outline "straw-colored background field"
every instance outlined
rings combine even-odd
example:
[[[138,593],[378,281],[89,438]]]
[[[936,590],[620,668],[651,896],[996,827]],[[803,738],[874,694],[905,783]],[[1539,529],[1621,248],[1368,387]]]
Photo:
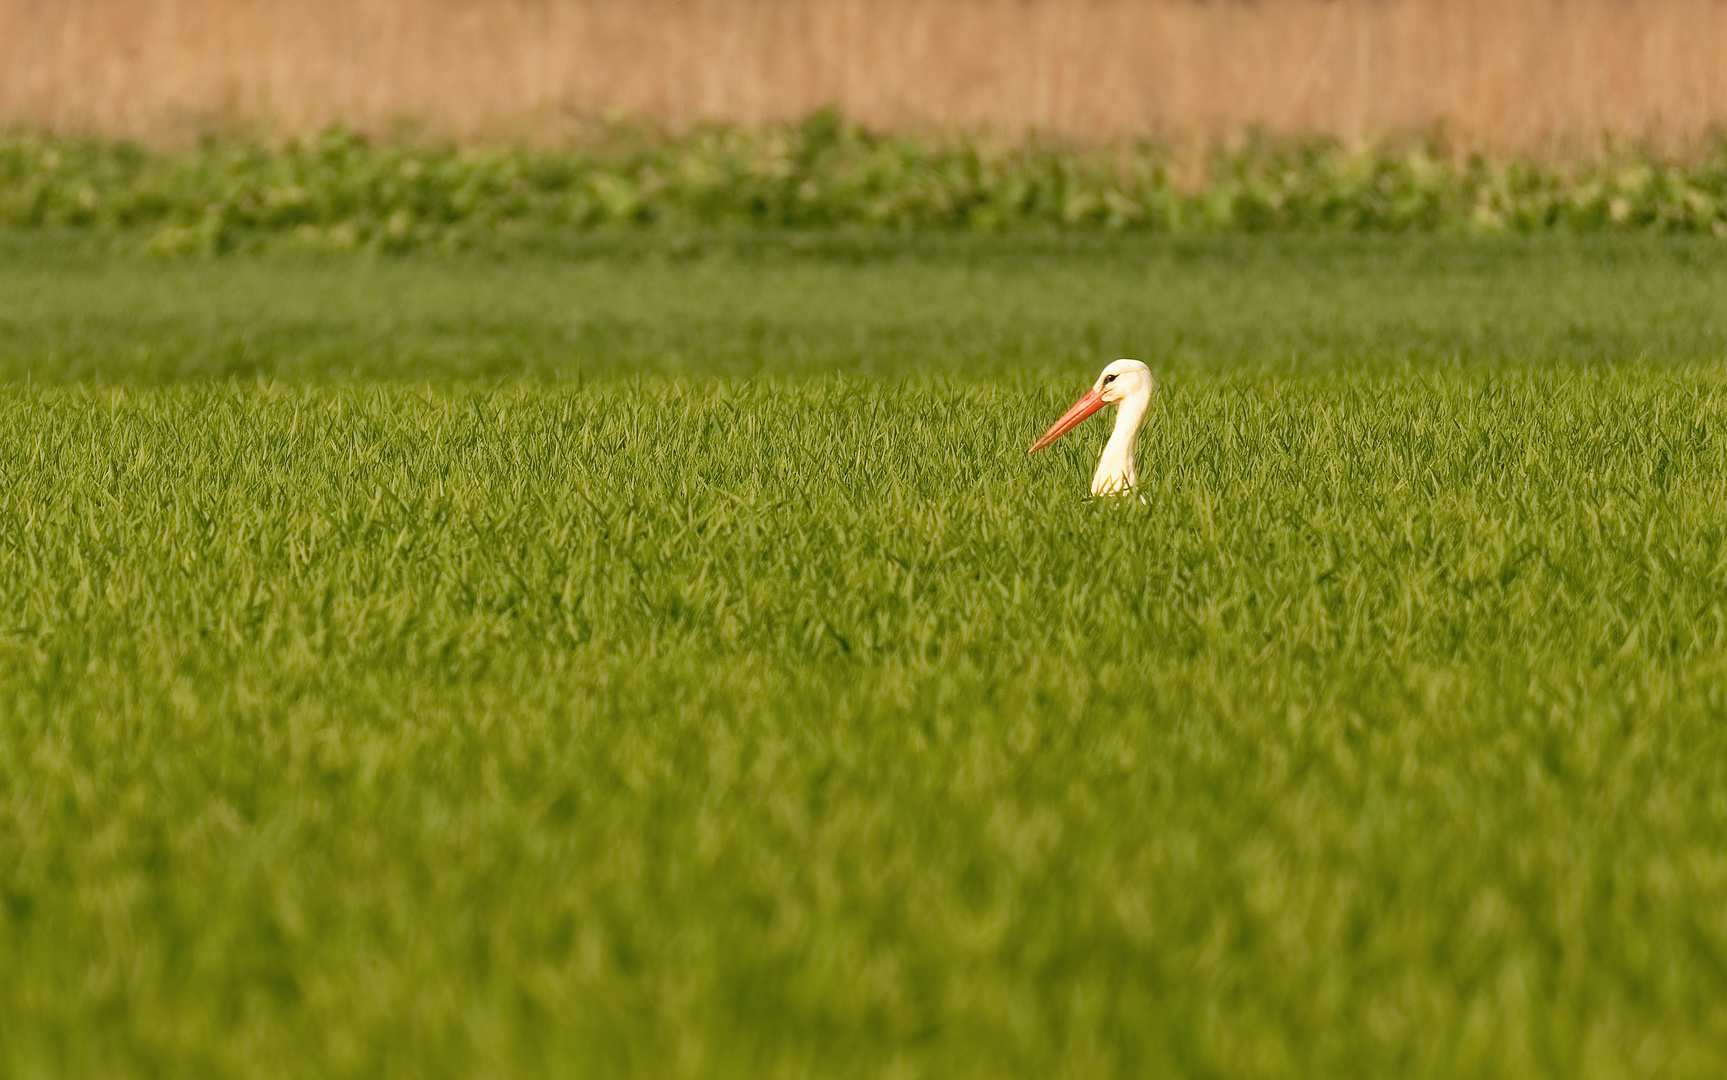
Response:
[[[677,124],[703,118],[748,122],[799,115],[830,104],[876,127],[912,124],[1045,132],[1082,140],[1122,136],[1217,137],[1250,125],[1345,135],[1439,127],[1455,144],[1524,150],[1617,134],[1675,144],[1694,142],[1727,119],[1727,1],[1699,0],[1273,0],[1200,4],[1176,0],[157,0],[0,0],[0,124],[162,136],[233,122],[301,130],[341,121],[374,131],[407,119],[460,136],[555,135],[572,119],[613,110]]]

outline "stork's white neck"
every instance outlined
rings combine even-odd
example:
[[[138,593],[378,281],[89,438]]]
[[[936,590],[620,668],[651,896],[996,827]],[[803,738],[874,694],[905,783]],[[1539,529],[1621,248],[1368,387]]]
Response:
[[[1119,401],[1116,420],[1112,434],[1101,455],[1092,483],[1091,491],[1094,496],[1117,494],[1131,490],[1137,486],[1135,459],[1138,434],[1151,401],[1151,390],[1144,387]]]

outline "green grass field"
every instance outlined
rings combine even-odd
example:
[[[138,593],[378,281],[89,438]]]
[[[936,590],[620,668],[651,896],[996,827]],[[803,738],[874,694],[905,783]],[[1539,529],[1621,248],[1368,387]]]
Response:
[[[488,257],[389,260],[305,254],[157,263],[75,234],[9,235],[0,254],[0,1077],[1719,1077],[1727,1061],[1727,244],[1680,240],[826,238],[600,239]],[[1140,447],[1144,502],[1083,500],[1105,419],[1029,460],[1024,447],[1117,355],[1146,359],[1165,385]]]

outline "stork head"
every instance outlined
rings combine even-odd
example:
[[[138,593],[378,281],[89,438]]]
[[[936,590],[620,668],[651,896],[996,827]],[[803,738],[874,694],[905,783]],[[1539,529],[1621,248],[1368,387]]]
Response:
[[[1138,400],[1148,404],[1157,391],[1157,383],[1148,367],[1136,359],[1118,359],[1105,367],[1089,392],[1083,396],[1030,447],[1028,453],[1034,453],[1058,440],[1091,415],[1106,405]]]
[[[1104,404],[1115,404],[1136,396],[1143,396],[1148,399],[1155,395],[1158,387],[1155,379],[1147,365],[1137,360],[1129,359],[1119,359],[1106,366],[1094,384],[1093,392],[1098,393]]]

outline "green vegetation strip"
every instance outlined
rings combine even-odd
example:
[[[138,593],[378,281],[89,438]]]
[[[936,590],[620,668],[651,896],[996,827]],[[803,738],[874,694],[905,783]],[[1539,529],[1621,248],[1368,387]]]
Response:
[[[611,227],[680,230],[762,228],[1135,230],[1168,233],[1296,231],[1601,232],[1688,232],[1727,236],[1727,150],[1719,146],[1684,165],[1630,152],[1570,166],[1447,156],[1420,142],[1353,147],[1320,140],[1258,138],[1239,148],[1193,154],[1144,145],[1090,150],[974,139],[876,135],[825,112],[801,124],[750,129],[704,128],[676,137],[612,128],[569,150],[459,149],[366,140],[343,131],[281,145],[218,140],[188,153],[24,134],[0,137],[0,228],[77,227],[148,230],[152,249],[169,253],[213,252],[281,235],[319,247],[458,248],[492,237]]]
[[[1727,253],[1712,243],[1109,243],[1076,252],[1011,243],[840,259],[721,253],[675,258],[119,261],[10,238],[0,255],[0,887],[0,1074],[24,1076],[1712,1076],[1727,1070],[1727,799],[1727,455],[1722,320]],[[1144,355],[1166,382],[1141,450],[1145,501],[1083,501],[1099,426],[1029,460],[1024,446],[1115,353]]]

